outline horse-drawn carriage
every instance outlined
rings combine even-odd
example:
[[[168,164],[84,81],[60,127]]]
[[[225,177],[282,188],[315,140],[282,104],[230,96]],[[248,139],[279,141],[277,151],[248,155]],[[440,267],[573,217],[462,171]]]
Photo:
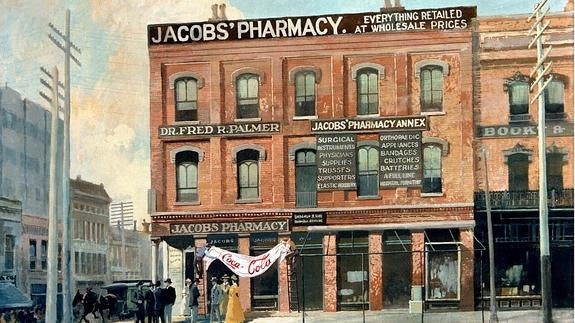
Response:
[[[137,288],[137,282],[142,281],[145,287],[148,287],[152,285],[152,280],[125,280],[127,281],[116,281],[111,284],[101,287],[104,289],[106,289],[108,294],[114,294],[117,298],[116,306],[115,307],[114,312],[118,315],[120,319],[130,318],[134,317],[134,315],[137,309],[136,301],[134,299],[134,295]]]

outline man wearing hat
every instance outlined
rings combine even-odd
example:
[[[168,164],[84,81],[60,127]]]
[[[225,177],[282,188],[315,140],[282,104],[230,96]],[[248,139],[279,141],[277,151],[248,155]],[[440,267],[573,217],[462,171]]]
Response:
[[[145,321],[145,294],[143,290],[143,281],[139,281],[136,285],[137,289],[134,293],[133,297],[132,302],[136,304],[136,323],[144,323]]]
[[[168,278],[164,281],[166,284],[166,288],[164,288],[164,293],[163,297],[164,303],[164,308],[165,322],[170,323],[172,323],[172,309],[176,299],[176,292],[175,287],[171,286],[172,282],[170,278]]]
[[[158,318],[161,323],[165,323],[164,311],[163,294],[163,288],[161,288],[161,281],[159,280],[155,282],[154,296],[155,300],[154,309],[155,310],[154,315],[154,323],[158,323]]]
[[[199,289],[198,286],[199,280],[198,278],[194,278],[194,280],[191,286],[190,299],[191,317],[191,323],[197,323],[198,317],[198,306],[199,304],[198,299],[200,295]]]
[[[210,306],[210,323],[215,323],[213,322],[221,323],[220,303],[222,299],[223,294],[222,290],[218,284],[217,277],[213,276],[211,279],[212,289],[211,287]]]

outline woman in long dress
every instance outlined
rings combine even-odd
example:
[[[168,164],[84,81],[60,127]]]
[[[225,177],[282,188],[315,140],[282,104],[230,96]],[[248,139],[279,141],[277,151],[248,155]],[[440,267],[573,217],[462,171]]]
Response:
[[[239,298],[239,291],[240,293],[239,287],[237,284],[237,277],[233,274],[231,278],[232,284],[230,287],[228,292],[229,296],[228,305],[225,321],[225,323],[242,323],[245,319],[242,307]]]

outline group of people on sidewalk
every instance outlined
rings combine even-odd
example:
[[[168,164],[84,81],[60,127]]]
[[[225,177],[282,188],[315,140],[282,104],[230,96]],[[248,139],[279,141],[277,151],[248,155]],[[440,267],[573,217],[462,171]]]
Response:
[[[137,283],[137,289],[134,293],[132,301],[136,304],[136,323],[144,323],[147,316],[148,323],[156,323],[160,322],[165,323],[172,323],[172,309],[176,299],[176,291],[172,284],[171,278],[167,278],[164,282],[166,284],[163,288],[159,280],[154,284],[150,285],[146,291],[144,288],[144,283],[141,281]]]
[[[209,299],[210,319],[210,323],[242,323],[245,319],[239,298],[238,276],[232,275],[231,278],[226,274],[221,277],[222,282],[218,284],[218,279],[215,275],[211,279],[212,286]],[[200,280],[196,277],[192,283],[188,278],[190,293],[189,307],[191,308],[191,315],[190,317],[191,323],[198,323],[198,309],[200,293],[198,286]]]

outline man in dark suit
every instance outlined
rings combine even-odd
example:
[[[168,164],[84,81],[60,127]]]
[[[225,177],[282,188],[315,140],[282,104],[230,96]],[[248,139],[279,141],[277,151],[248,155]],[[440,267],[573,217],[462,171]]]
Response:
[[[176,299],[176,292],[175,287],[171,286],[172,282],[170,278],[167,278],[164,282],[166,283],[166,287],[164,290],[164,295],[163,299],[164,305],[165,323],[172,323],[172,309]]]

